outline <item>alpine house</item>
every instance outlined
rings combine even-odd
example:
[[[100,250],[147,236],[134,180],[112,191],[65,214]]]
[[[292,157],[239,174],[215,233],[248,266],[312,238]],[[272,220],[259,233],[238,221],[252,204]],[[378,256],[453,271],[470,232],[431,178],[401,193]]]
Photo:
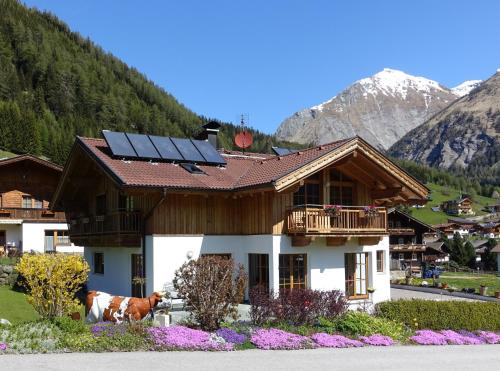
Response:
[[[53,205],[64,209],[69,217],[71,241],[84,247],[84,254],[92,268],[87,287],[121,295],[140,295],[141,289],[134,277],[145,278],[146,292],[162,290],[172,282],[175,270],[188,260],[207,254],[230,256],[245,267],[249,276],[249,287],[260,284],[276,290],[308,287],[321,290],[340,289],[352,300],[371,300],[376,303],[390,298],[389,269],[389,243],[386,207],[399,203],[426,203],[428,189],[359,137],[352,138],[297,151],[279,151],[274,155],[216,150],[218,124],[205,124],[205,141],[103,131],[104,139],[96,139],[77,137],[54,197]]]

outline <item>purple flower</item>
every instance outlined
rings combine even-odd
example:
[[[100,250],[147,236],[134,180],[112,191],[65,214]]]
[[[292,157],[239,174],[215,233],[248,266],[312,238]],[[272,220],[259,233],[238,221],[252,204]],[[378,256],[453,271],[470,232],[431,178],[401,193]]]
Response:
[[[233,344],[218,341],[209,333],[200,330],[196,330],[181,326],[174,326],[170,327],[164,327],[150,328],[147,330],[156,348],[167,350],[201,350],[205,351],[214,350],[224,350],[226,351],[233,350]]]
[[[484,343],[485,342],[480,340],[475,337],[473,337],[450,330],[443,330],[439,332],[446,337],[446,339],[449,344],[458,345],[475,345]]]
[[[331,335],[324,333],[315,333],[311,337],[315,344],[321,347],[347,348],[348,347],[362,347],[363,343],[359,341],[355,340],[339,335]]]
[[[276,329],[259,329],[254,332],[251,337],[251,341],[257,348],[266,350],[285,349],[283,350],[300,349],[312,347],[314,346],[307,337],[290,333]]]
[[[3,343],[0,342],[0,351],[5,351],[7,348],[7,344]]]
[[[247,338],[244,334],[240,334],[233,330],[228,328],[222,328],[218,330],[217,329],[216,335],[223,338],[226,342],[236,344],[240,344],[244,343],[247,339]]]
[[[410,338],[413,342],[422,345],[446,345],[447,341],[444,335],[438,333],[431,330],[418,330],[415,335]]]
[[[485,342],[489,344],[496,344],[500,343],[500,335],[497,334],[492,332],[482,331],[478,331],[478,336]]]
[[[95,337],[100,336],[113,337],[117,335],[122,335],[126,333],[127,329],[125,324],[115,324],[111,322],[99,322],[91,327],[91,332]]]
[[[364,336],[360,337],[360,339],[363,343],[375,346],[390,346],[394,344],[394,342],[392,338],[379,334],[374,334],[370,336]]]

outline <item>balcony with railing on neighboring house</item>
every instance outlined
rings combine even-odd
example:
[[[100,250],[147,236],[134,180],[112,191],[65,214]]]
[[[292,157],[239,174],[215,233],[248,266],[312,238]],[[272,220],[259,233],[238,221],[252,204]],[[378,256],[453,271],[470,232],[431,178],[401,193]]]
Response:
[[[0,220],[15,220],[35,222],[46,222],[50,223],[55,222],[59,222],[66,223],[66,218],[65,213],[61,211],[52,211],[48,209],[38,208],[0,208]]]
[[[426,250],[426,245],[424,244],[408,243],[404,244],[390,244],[389,248],[391,252],[422,252]]]
[[[339,236],[343,237],[356,236],[378,236],[387,235],[387,213],[386,208],[382,207],[346,206],[336,206],[329,209],[321,205],[303,205],[295,207],[288,211],[287,220],[287,232],[289,235],[318,236]]]
[[[69,226],[69,232],[71,239],[75,244],[94,245],[97,243],[106,243],[110,246],[131,245],[135,246],[140,245],[140,241],[142,230],[142,216],[140,212],[134,211],[116,211],[104,215],[79,217],[71,220]]]
[[[392,235],[415,235],[415,229],[413,228],[408,227],[394,226],[389,225],[388,230],[389,234]]]

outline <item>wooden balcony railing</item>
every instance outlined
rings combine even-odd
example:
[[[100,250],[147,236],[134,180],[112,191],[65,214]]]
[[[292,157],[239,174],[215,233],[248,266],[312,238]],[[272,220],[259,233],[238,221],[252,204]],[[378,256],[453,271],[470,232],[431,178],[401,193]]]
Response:
[[[379,235],[383,235],[387,234],[387,213],[385,208],[379,207],[370,213],[366,212],[363,206],[342,206],[334,217],[326,213],[321,205],[304,205],[295,207],[288,211],[287,220],[287,228],[288,234],[311,235],[354,236]]]
[[[72,219],[69,226],[70,237],[76,237],[93,235],[114,234],[129,234],[136,235],[140,234],[142,225],[142,220],[140,212],[119,211],[100,216],[95,216],[83,217],[76,219]]]
[[[13,219],[35,221],[60,222],[65,222],[66,218],[65,213],[61,211],[52,211],[47,209],[29,208],[2,208],[0,211],[0,219]]]
[[[399,227],[389,226],[388,229],[390,235],[414,235],[415,233],[415,229],[407,227]]]

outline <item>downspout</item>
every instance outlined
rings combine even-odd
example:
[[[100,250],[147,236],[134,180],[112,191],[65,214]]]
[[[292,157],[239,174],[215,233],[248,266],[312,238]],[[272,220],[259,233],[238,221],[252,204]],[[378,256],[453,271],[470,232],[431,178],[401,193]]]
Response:
[[[164,201],[166,197],[167,193],[167,189],[163,187],[162,192],[162,196],[160,200],[152,207],[144,217],[143,219],[142,226],[142,240],[141,238],[142,244],[142,275],[145,280],[146,278],[146,227],[148,219],[150,218],[158,206],[160,206]]]

